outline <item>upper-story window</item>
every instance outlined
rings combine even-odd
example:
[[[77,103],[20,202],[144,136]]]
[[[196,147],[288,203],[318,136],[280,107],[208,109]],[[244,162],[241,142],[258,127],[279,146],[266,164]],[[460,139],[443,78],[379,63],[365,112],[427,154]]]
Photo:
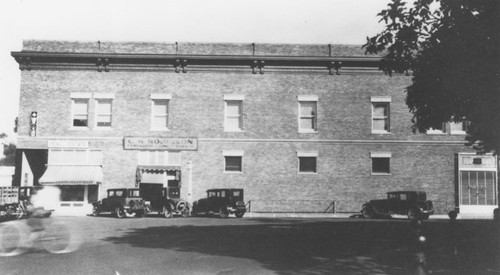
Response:
[[[108,128],[112,126],[112,104],[114,96],[114,94],[100,94],[96,93],[94,96],[96,104],[95,110],[96,122],[96,127],[99,128]]]
[[[445,124],[444,122],[439,125],[435,127],[432,127],[427,130],[427,134],[446,134],[446,122]]]
[[[72,104],[71,108],[72,118],[72,122],[71,126],[75,128],[89,128],[89,100],[91,97],[91,93],[71,93]]]
[[[465,120],[466,121],[458,122],[459,123],[450,122],[450,134],[466,134],[467,131],[470,123],[469,122]]]
[[[232,132],[239,131],[243,131],[243,103],[244,95],[224,95],[224,101],[225,107],[224,114],[224,131]]]
[[[48,156],[48,164],[51,165],[102,165],[103,158],[103,154],[101,150],[87,149],[50,149]]]
[[[178,151],[138,151],[138,164],[141,165],[181,165],[181,153]]]
[[[372,133],[379,134],[390,133],[390,109],[391,97],[371,97],[372,107]]]
[[[314,133],[318,131],[317,123],[318,113],[317,107],[318,97],[313,95],[298,95],[299,111],[299,132],[308,133]]]
[[[167,94],[152,94],[150,95],[152,102],[152,106],[151,129],[154,130],[168,130],[169,118],[169,103],[171,99],[171,95]]]

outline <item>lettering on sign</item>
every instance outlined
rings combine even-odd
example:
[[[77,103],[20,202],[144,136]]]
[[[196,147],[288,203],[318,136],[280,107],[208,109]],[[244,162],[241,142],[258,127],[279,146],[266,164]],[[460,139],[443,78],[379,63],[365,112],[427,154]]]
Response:
[[[89,146],[89,141],[87,140],[49,140],[46,145],[50,148],[88,148]]]
[[[152,137],[124,137],[124,149],[127,150],[198,150],[198,142],[197,138],[174,138]]]

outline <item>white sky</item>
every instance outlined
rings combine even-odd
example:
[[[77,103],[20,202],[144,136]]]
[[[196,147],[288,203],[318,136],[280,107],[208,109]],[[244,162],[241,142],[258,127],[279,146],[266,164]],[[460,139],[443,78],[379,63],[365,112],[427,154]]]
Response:
[[[16,62],[10,55],[10,51],[21,51],[23,39],[103,41],[212,42],[330,44],[363,44],[367,36],[371,36],[381,31],[383,26],[379,24],[376,14],[386,7],[388,0],[172,0],[4,0],[0,0],[0,132],[13,136],[14,120],[18,112],[20,81],[20,72]]]

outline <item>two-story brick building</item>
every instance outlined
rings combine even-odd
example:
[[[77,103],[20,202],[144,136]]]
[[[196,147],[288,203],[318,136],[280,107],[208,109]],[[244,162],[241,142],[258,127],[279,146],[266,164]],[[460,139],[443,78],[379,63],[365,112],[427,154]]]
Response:
[[[321,211],[334,208],[338,212],[357,212],[363,203],[393,190],[424,190],[441,213],[457,208],[463,213],[491,213],[498,200],[496,159],[491,156],[477,156],[464,146],[465,125],[448,124],[424,134],[411,132],[411,116],[405,103],[404,88],[410,84],[411,76],[399,75],[388,77],[378,70],[379,57],[365,56],[359,46],[331,45],[225,44],[179,43],[120,43],[45,41],[25,41],[22,51],[11,53],[19,64],[22,75],[18,135],[17,185],[58,185],[62,191],[61,210],[89,212],[89,203],[104,196],[106,189],[120,187],[181,186],[181,197],[191,200],[205,196],[205,189],[224,187],[243,188],[251,211]]]

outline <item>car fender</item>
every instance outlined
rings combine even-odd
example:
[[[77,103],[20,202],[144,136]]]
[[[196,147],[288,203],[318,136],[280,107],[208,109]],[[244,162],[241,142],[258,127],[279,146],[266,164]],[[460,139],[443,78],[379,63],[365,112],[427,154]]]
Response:
[[[370,202],[363,204],[362,208],[369,207],[371,207],[375,213],[376,214],[383,214],[376,205]]]

